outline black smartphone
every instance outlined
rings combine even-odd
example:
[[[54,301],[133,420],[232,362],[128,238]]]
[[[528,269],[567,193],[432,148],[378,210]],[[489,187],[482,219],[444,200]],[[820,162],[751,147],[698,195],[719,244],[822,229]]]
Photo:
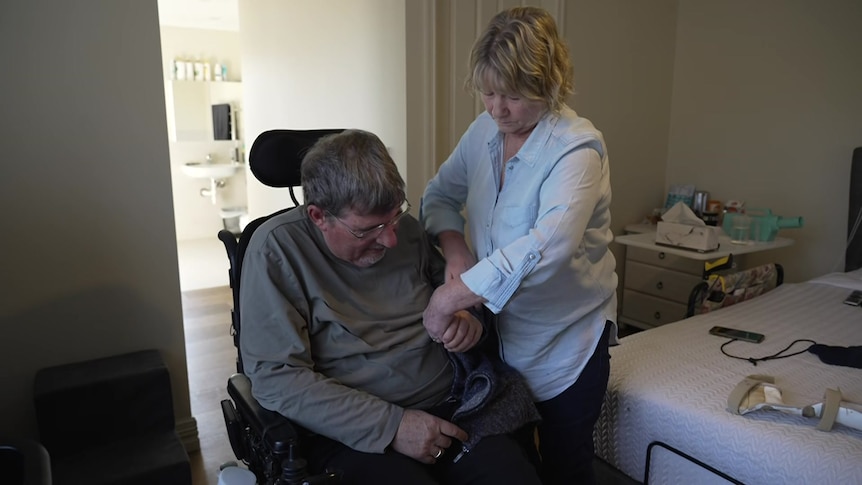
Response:
[[[714,326],[709,331],[710,334],[754,343],[761,343],[765,338],[763,334],[719,326]]]
[[[844,301],[844,303],[853,306],[858,306],[862,305],[862,291],[854,290]]]

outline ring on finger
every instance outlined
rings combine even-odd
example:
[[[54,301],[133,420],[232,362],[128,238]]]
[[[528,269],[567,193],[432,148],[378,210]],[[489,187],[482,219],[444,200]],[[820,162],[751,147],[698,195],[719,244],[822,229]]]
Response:
[[[434,456],[435,459],[439,459],[442,455],[443,453],[443,449],[438,449],[437,453]]]

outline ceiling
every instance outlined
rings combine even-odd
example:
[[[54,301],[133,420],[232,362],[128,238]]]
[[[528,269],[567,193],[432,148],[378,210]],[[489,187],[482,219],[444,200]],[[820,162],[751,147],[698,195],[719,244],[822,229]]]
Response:
[[[158,0],[158,5],[160,24],[166,26],[234,31],[239,31],[238,12],[238,0]]]

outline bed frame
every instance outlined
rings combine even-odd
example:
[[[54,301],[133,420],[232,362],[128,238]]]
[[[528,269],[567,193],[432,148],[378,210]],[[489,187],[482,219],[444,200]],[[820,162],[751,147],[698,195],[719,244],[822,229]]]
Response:
[[[855,236],[853,230],[858,224],[862,226],[859,219],[862,218],[862,147],[859,147],[854,150],[852,160],[850,182],[849,204],[848,217],[848,227],[847,231],[848,243],[845,255],[845,271],[852,271],[862,267],[862,235],[857,227]]]

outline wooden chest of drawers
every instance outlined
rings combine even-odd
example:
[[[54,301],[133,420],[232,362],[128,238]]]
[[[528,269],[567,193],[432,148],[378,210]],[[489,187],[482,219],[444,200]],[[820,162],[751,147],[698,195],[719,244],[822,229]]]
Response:
[[[685,318],[687,302],[690,292],[701,280],[704,265],[703,261],[688,259],[661,251],[655,251],[634,247],[627,247],[621,322],[641,328],[649,328]]]
[[[688,298],[692,290],[702,279],[705,262],[714,261],[732,254],[735,266],[739,269],[744,269],[748,266],[744,255],[793,245],[793,239],[777,237],[774,241],[743,245],[733,245],[727,236],[719,235],[720,248],[714,252],[704,253],[656,245],[654,229],[648,225],[637,224],[626,226],[628,234],[616,238],[616,242],[626,246],[625,270],[622,295],[622,305],[618,319],[620,323],[646,329],[684,319],[686,314]]]

